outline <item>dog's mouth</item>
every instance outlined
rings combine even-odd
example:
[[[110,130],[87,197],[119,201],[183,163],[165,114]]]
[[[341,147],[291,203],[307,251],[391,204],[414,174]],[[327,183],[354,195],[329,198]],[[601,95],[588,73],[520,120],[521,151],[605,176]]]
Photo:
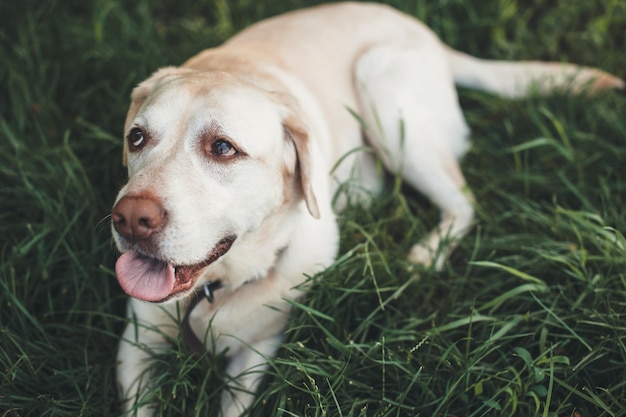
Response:
[[[237,236],[228,236],[218,242],[206,259],[193,265],[173,265],[164,261],[133,251],[123,253],[116,262],[115,269],[118,281],[123,290],[130,296],[140,300],[152,302],[163,302],[178,294],[194,287],[201,271],[225,254],[231,247]]]

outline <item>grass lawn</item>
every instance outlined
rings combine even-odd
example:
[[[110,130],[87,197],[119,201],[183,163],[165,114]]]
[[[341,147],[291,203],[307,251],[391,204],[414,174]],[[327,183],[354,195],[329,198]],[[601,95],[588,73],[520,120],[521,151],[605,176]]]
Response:
[[[391,178],[385,192],[369,211],[355,206],[341,216],[342,241],[338,261],[314,280],[316,285],[294,310],[283,346],[264,380],[251,416],[574,416],[579,417],[626,416],[626,95],[622,92],[603,94],[591,100],[561,95],[510,101],[463,89],[460,97],[473,133],[473,146],[462,165],[477,199],[477,224],[440,273],[424,271],[420,281],[407,285],[404,256],[411,244],[437,223],[438,213],[426,200]],[[109,234],[109,209],[126,173],[121,163],[122,126],[132,87],[160,66],[178,64],[201,49],[219,44],[238,30],[263,17],[314,3],[303,0],[252,1],[133,0],[2,0],[0,12],[0,416],[111,416],[117,413],[114,356],[124,321],[125,298],[112,272],[116,253]],[[389,3],[427,22],[450,46],[479,56],[503,59],[546,59],[594,65],[626,78],[626,3],[622,0],[396,0]],[[224,363],[216,358],[193,359],[178,341],[155,364],[159,416],[215,416]]]

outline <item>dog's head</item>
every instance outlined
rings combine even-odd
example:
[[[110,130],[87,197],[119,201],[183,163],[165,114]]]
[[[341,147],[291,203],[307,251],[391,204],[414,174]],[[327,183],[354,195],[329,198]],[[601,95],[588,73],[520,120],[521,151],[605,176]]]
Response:
[[[113,236],[121,255],[116,264],[116,272],[120,285],[129,295],[142,300],[157,302],[178,298],[190,293],[207,267],[226,254],[237,240],[258,229],[268,217],[282,211],[297,209],[304,202],[311,215],[319,218],[319,212],[311,184],[310,142],[306,127],[293,108],[275,95],[226,73],[199,72],[180,68],[167,68],[157,72],[133,91],[131,104],[125,124],[125,160],[128,166],[129,180],[119,193],[112,211]]]

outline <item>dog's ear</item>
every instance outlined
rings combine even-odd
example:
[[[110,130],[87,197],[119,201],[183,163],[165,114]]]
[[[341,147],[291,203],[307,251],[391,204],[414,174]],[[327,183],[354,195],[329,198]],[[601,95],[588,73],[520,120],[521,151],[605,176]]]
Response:
[[[290,113],[283,121],[284,130],[287,138],[292,141],[295,147],[297,159],[296,166],[296,171],[299,177],[303,195],[307,208],[311,215],[316,219],[320,219],[320,213],[316,197],[313,190],[312,184],[313,172],[310,137],[308,129],[301,119]]]
[[[131,94],[131,103],[124,124],[124,133],[128,130],[130,123],[133,121],[139,110],[159,81],[168,76],[177,74],[188,70],[176,67],[165,67],[157,71],[144,81],[134,88]],[[122,162],[123,166],[127,166],[127,146],[124,144]]]

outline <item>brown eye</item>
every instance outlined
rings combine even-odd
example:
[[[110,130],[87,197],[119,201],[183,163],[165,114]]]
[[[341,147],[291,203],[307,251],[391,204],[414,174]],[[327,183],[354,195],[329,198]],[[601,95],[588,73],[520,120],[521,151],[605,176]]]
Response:
[[[236,155],[238,152],[231,143],[225,140],[220,139],[212,142],[211,150],[212,154],[217,156],[224,157],[228,157]]]
[[[139,128],[135,127],[136,128],[131,129],[127,137],[128,144],[131,151],[135,151],[141,149],[145,144],[147,140],[146,136],[143,130]]]

